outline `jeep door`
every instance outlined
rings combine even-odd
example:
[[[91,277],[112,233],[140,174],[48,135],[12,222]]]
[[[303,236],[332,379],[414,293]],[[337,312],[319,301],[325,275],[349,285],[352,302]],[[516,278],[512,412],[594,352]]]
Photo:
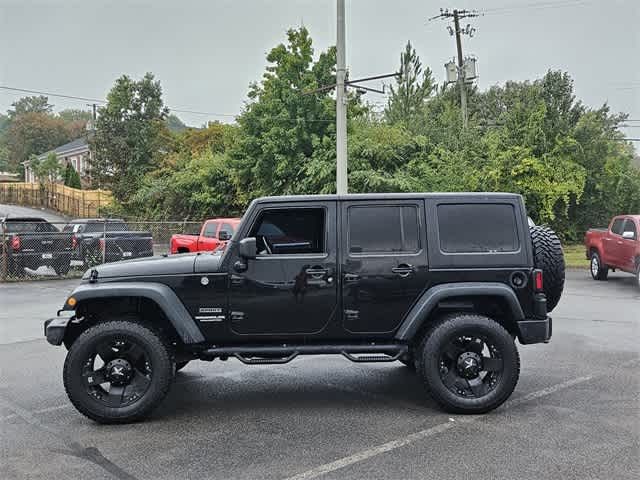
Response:
[[[242,335],[306,335],[321,333],[336,313],[337,291],[335,276],[337,263],[336,240],[336,201],[318,201],[314,202],[302,202],[261,204],[239,233],[237,241],[249,237],[256,237],[257,250],[255,259],[243,259],[238,257],[237,250],[231,251],[229,309],[232,332]],[[236,261],[246,265],[246,271],[237,268]]]
[[[428,276],[424,219],[424,201],[420,199],[392,201],[346,201],[341,203],[342,227],[341,233],[343,325],[346,330],[353,333],[387,333],[395,330],[417,297],[426,286]]]

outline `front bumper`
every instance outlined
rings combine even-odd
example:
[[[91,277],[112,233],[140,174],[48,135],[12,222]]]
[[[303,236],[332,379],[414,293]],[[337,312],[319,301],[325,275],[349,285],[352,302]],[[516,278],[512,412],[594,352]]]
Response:
[[[518,326],[518,338],[521,344],[549,343],[552,333],[552,318],[548,316],[543,319],[527,319],[517,322]]]
[[[73,314],[68,316],[58,316],[44,321],[44,333],[48,343],[57,346],[62,344],[68,325],[74,318]]]

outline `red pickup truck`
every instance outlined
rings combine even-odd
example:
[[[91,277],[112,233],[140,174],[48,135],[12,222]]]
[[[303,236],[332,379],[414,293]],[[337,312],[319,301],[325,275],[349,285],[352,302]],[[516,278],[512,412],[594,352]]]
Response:
[[[640,288],[640,215],[621,215],[613,218],[608,229],[589,229],[586,233],[585,237],[586,257],[591,260],[590,267],[591,275],[596,280],[606,280],[610,269],[614,270],[618,269],[635,275]]]
[[[193,235],[177,234],[172,236],[170,240],[170,254],[204,251],[212,251],[225,246],[227,242],[231,237],[240,222],[240,218],[219,218],[206,220],[203,224],[199,235]]]

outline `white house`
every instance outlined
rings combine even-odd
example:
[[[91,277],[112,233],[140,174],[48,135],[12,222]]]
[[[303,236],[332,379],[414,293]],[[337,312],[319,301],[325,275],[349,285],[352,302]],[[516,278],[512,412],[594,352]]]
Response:
[[[83,184],[88,183],[89,179],[90,164],[92,156],[89,146],[88,139],[84,136],[40,155],[36,158],[41,161],[47,158],[51,153],[55,153],[60,164],[64,167],[69,163],[77,171]],[[25,182],[36,183],[37,179],[29,160],[23,162],[25,174]]]

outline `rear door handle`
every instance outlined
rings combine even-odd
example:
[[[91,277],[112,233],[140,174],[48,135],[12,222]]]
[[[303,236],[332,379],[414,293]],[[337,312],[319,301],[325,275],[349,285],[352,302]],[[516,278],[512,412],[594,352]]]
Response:
[[[360,275],[347,273],[347,274],[344,275],[344,281],[347,282],[355,282],[359,280],[359,276]]]
[[[391,271],[401,277],[407,277],[414,272],[414,268],[412,265],[406,264],[401,264],[396,267],[392,268]]]

